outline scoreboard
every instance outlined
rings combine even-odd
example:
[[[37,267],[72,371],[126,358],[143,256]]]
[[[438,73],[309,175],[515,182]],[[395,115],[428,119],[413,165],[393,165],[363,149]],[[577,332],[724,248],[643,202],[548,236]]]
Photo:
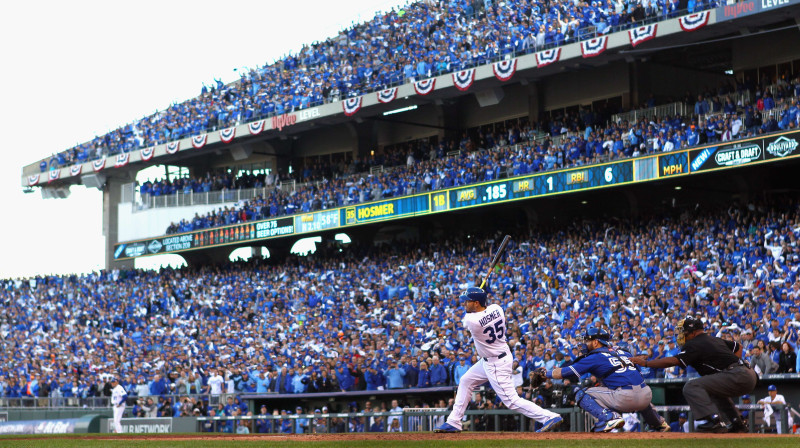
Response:
[[[625,160],[605,165],[597,165],[513,178],[506,180],[491,182],[468,187],[451,189],[446,193],[448,202],[444,203],[443,199],[437,199],[440,205],[436,211],[442,211],[539,196],[544,196],[578,190],[583,190],[633,182],[633,160]],[[435,193],[437,198],[441,193]]]
[[[797,149],[800,132],[790,132],[699,147],[691,149],[657,154],[605,163],[526,175],[439,190],[284,217],[196,231],[150,239],[120,243],[115,246],[114,259],[125,259],[162,253],[172,253],[251,241],[258,241],[295,235],[339,229],[379,222],[541,197],[685,175],[701,174],[708,171],[733,168],[756,163],[767,163],[797,157],[800,153]]]

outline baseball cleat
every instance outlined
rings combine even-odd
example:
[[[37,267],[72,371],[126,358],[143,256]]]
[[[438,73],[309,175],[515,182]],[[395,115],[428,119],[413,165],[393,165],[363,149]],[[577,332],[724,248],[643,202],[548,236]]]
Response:
[[[544,422],[542,427],[535,433],[540,433],[549,431],[556,428],[563,420],[561,416],[556,416]]]
[[[728,432],[735,433],[748,433],[749,429],[747,425],[739,418],[734,418],[731,425],[728,429]]]
[[[437,433],[460,433],[461,431],[462,430],[453,426],[448,423],[445,423],[435,429],[434,432]]]
[[[697,432],[714,433],[728,433],[728,428],[720,421],[719,417],[714,416],[708,419],[705,423],[701,424],[696,427]]]
[[[623,427],[625,423],[624,419],[620,417],[616,417],[611,419],[603,421],[599,421],[593,428],[593,432],[603,432],[607,433],[615,429],[619,429]]]

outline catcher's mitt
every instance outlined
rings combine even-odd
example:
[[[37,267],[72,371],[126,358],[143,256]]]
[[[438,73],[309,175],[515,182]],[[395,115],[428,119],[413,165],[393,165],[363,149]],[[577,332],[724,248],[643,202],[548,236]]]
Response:
[[[547,380],[546,374],[547,370],[543,367],[539,367],[533,371],[533,376],[531,380],[531,387],[538,387],[542,384]]]

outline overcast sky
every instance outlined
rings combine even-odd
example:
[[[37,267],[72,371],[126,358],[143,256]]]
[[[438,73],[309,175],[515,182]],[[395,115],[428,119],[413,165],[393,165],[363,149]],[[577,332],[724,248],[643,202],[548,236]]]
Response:
[[[42,199],[38,187],[33,194],[24,194],[21,184],[21,167],[180,101],[196,96],[204,83],[219,77],[228,82],[236,78],[235,68],[258,66],[300,49],[302,45],[330,37],[353,22],[369,19],[377,11],[408,3],[396,0],[290,1],[141,1],[134,2],[78,1],[5,2],[0,9],[0,85],[5,90],[0,111],[0,126],[6,143],[1,148],[0,191],[5,202],[0,223],[0,278],[25,277],[40,274],[87,273],[104,267],[101,192],[75,185],[68,200]]]

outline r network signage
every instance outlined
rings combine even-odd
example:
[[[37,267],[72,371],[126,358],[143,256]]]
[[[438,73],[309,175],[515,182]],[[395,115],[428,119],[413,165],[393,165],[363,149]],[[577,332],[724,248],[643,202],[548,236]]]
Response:
[[[172,433],[172,418],[163,417],[161,418],[121,418],[122,433]],[[108,419],[109,429],[113,428],[113,419]]]
[[[717,22],[727,21],[739,18],[796,4],[800,4],[800,0],[744,0],[734,4],[721,6],[717,8]]]

